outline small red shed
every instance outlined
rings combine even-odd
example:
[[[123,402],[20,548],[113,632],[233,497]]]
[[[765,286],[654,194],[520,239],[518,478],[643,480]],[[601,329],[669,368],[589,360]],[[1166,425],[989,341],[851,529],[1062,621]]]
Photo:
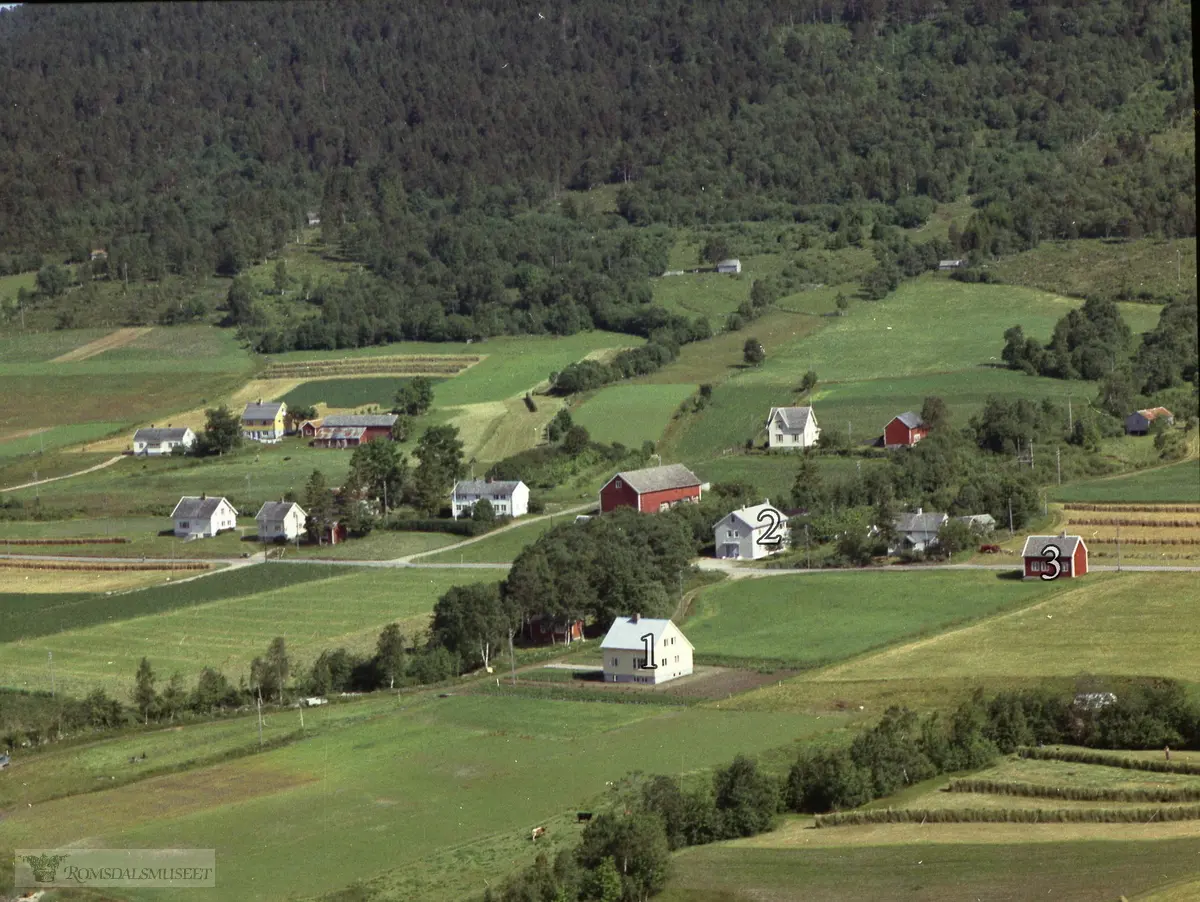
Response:
[[[680,503],[698,503],[701,499],[702,486],[700,481],[685,465],[673,464],[619,473],[610,479],[600,491],[600,513],[606,513],[621,507],[632,507],[641,512],[660,512]]]
[[[1057,536],[1034,535],[1027,538],[1022,552],[1025,578],[1039,578],[1047,580],[1058,578],[1072,578],[1086,575],[1088,571],[1088,550],[1082,538],[1076,535],[1067,535],[1063,532]]]
[[[534,642],[556,644],[560,641],[565,644],[582,640],[584,636],[584,622],[579,619],[569,620],[565,618],[555,618],[544,616],[534,616],[529,623],[529,634]]]
[[[299,426],[299,431],[302,436],[306,438],[313,438],[322,425],[322,419],[306,420]]]
[[[909,411],[895,417],[885,426],[884,435],[884,445],[889,448],[902,447],[911,447],[928,435],[928,428],[918,413]]]

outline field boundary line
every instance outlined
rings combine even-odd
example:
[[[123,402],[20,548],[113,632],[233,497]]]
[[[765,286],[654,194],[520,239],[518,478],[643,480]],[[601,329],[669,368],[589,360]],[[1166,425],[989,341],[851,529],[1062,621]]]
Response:
[[[440,548],[408,555],[393,560],[387,563],[396,564],[405,564],[420,566],[416,559],[426,556],[455,550],[496,535],[537,522],[561,515],[567,515],[580,512],[593,507],[593,503],[589,502],[549,514],[544,514],[529,518],[519,518],[506,525],[479,536],[474,537]],[[449,564],[444,566],[460,567],[465,565]]]
[[[118,455],[86,469],[62,475],[29,482],[14,486],[0,488],[0,492],[9,492],[37,486],[94,472],[112,465],[123,459],[123,455]]]
[[[124,347],[152,331],[154,327],[126,327],[115,330],[106,335],[71,350],[50,360],[49,363],[64,363],[81,362],[109,351]]]

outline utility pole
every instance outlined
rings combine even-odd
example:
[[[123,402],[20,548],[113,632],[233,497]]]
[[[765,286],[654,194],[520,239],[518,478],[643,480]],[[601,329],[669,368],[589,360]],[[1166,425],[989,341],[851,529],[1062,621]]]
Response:
[[[1061,486],[1061,449],[1056,447],[1056,459],[1057,479],[1057,483]]]
[[[259,685],[257,693],[257,708],[259,744],[261,749],[263,745],[263,725],[261,708],[262,704],[261,689]]]
[[[1120,532],[1120,523],[1118,522],[1116,527],[1117,533],[1116,532],[1117,555],[1117,571],[1121,573],[1121,555]]]
[[[852,422],[848,420],[848,444],[853,446],[852,429]]]
[[[1009,524],[1010,540],[1014,534],[1013,523],[1013,519],[1011,503],[1011,496],[1009,496],[1008,501],[1008,512]]]
[[[1069,427],[1069,431],[1073,432],[1073,417],[1071,397],[1072,396],[1068,395],[1068,405]]]
[[[805,538],[806,560],[806,565],[807,569],[811,569],[811,557],[809,541],[809,526],[806,522],[805,527]]]
[[[48,659],[51,684],[51,693],[52,697],[56,697],[56,690],[53,659],[52,652],[48,652]]]

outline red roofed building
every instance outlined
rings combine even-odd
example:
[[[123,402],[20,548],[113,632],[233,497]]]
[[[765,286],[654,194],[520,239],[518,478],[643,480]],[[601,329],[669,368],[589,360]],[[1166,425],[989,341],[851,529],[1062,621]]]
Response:
[[[702,486],[700,481],[689,469],[679,464],[675,464],[619,473],[614,476],[600,491],[600,513],[606,513],[621,507],[631,507],[642,512],[660,512],[683,502],[698,503],[701,499]]]

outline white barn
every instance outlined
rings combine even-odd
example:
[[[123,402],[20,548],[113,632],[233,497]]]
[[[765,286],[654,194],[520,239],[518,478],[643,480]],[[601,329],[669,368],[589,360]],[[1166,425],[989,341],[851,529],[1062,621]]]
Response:
[[[741,264],[739,259],[734,258],[720,261],[717,265],[717,272],[724,274],[737,274],[741,272]]]
[[[297,503],[282,501],[269,501],[264,503],[255,518],[258,528],[258,540],[265,542],[281,540],[292,541],[305,531],[307,514]]]
[[[733,511],[719,521],[714,528],[714,539],[715,555],[718,559],[732,559],[755,560],[786,549],[790,538],[786,516],[768,502]]]
[[[461,516],[470,516],[476,502],[484,498],[490,502],[496,515],[516,518],[524,515],[528,512],[529,488],[521,481],[480,480],[462,480],[455,485],[452,495],[452,513],[455,520]]]
[[[631,617],[617,617],[601,644],[605,682],[628,682],[658,684],[693,673],[693,646],[670,619],[643,618],[636,613]]]
[[[777,407],[771,409],[766,426],[768,434],[768,444],[769,448],[802,449],[812,447],[818,440],[821,432],[812,407]]]
[[[136,430],[133,440],[133,454],[143,456],[154,456],[171,454],[178,448],[190,449],[195,444],[196,436],[190,428],[150,427]]]
[[[182,497],[173,511],[174,534],[179,537],[194,538],[211,537],[216,535],[221,531],[235,528],[238,512],[224,497],[210,498],[205,495]]]

